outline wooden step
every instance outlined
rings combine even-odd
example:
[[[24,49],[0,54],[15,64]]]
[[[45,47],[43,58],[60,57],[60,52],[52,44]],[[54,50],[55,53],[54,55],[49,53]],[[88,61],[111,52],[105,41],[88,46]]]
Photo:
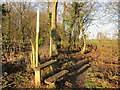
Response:
[[[44,80],[45,83],[47,84],[51,84],[57,82],[55,81],[69,72],[68,70],[64,70],[60,71],[59,73],[57,73],[54,75]]]
[[[41,65],[37,67],[33,70],[39,70],[44,68],[58,61],[56,60],[52,60],[48,61],[42,64],[39,64]]]

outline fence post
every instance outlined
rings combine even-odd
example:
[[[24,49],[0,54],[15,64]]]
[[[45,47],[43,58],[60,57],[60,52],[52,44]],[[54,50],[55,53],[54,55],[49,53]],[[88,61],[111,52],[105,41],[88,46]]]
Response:
[[[39,32],[39,10],[37,10],[37,18],[36,31],[36,65],[34,66],[38,67],[38,46]],[[41,77],[40,70],[35,70],[35,83],[36,87],[40,87],[41,85]]]

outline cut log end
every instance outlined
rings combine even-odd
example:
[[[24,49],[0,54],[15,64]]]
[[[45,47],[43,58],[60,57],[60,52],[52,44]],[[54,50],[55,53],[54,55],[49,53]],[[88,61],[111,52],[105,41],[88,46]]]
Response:
[[[46,79],[45,78],[44,82],[49,85],[54,84],[56,82],[51,82]]]

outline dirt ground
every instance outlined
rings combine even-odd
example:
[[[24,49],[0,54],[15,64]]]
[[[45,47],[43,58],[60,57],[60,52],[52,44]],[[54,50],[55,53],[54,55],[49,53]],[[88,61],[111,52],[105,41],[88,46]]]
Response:
[[[91,52],[84,54],[80,54],[80,52],[78,51],[67,51],[59,50],[59,55],[55,57],[53,57],[53,59],[57,59],[58,62],[54,65],[56,71],[62,70],[65,69],[69,70],[69,73],[65,76],[64,77],[57,80],[56,84],[56,88],[116,88],[120,87],[118,86],[119,82],[120,84],[119,75],[120,77],[118,67],[120,62],[117,60],[119,59],[118,46],[103,45],[99,45],[96,50],[92,50]],[[30,67],[30,58],[28,53],[31,51],[29,51],[27,52],[21,53],[24,57],[21,58],[20,54],[16,55],[18,57],[19,55],[20,59],[19,60],[12,62],[13,61],[9,59],[9,63],[8,61],[5,61],[5,56],[2,62],[3,66],[3,69],[2,74],[3,72],[2,83],[2,88],[35,88],[34,77],[34,72]],[[49,73],[49,67],[44,69],[41,72],[43,76],[43,80],[45,78],[48,76],[44,77],[45,74],[50,74]],[[41,88],[46,88],[47,85],[42,81],[42,85]],[[16,57],[12,58],[13,59]]]

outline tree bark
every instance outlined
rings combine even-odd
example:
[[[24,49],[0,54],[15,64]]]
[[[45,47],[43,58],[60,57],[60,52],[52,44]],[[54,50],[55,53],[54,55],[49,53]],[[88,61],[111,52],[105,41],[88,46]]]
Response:
[[[82,29],[82,33],[83,43],[83,47],[81,51],[82,54],[84,54],[86,50],[86,40],[85,36],[84,29]]]
[[[52,8],[52,20],[51,25],[50,38],[50,57],[53,55],[57,55],[58,54],[56,42],[56,28],[57,14],[57,7],[58,1],[57,0],[53,0],[53,1],[52,5],[53,3]]]

